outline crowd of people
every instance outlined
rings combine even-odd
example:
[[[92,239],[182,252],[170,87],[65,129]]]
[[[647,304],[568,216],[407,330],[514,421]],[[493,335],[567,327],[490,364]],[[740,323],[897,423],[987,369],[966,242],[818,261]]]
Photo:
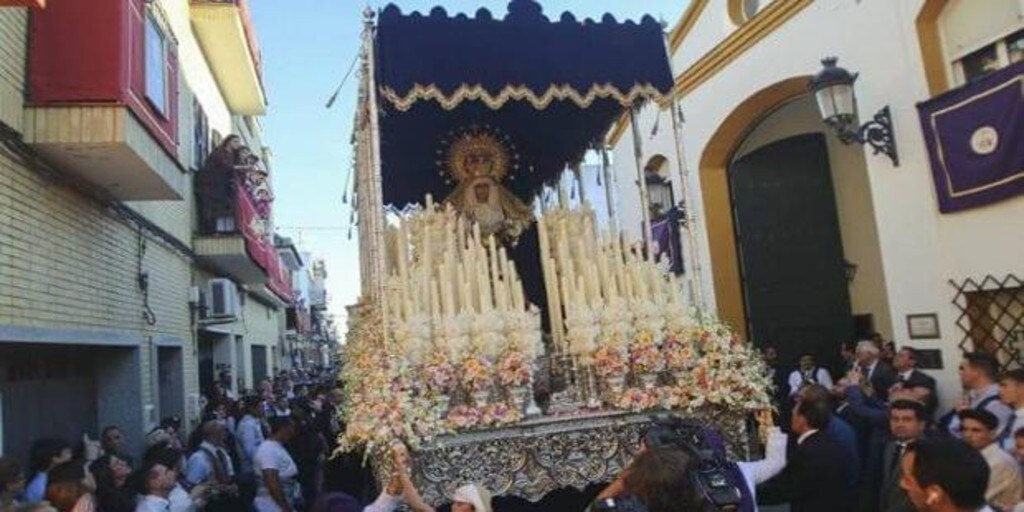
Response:
[[[191,432],[183,432],[180,418],[166,417],[159,426],[146,434],[143,455],[137,461],[119,426],[104,427],[97,442],[85,435],[80,442],[53,438],[38,439],[30,446],[28,466],[13,458],[0,458],[0,511],[142,512],[212,510],[266,512],[312,510],[319,496],[335,485],[359,496],[368,479],[359,462],[352,463],[352,457],[328,458],[343,427],[337,414],[342,394],[335,386],[335,373],[332,369],[321,368],[308,371],[285,371],[261,383],[260,388],[236,395],[230,391],[230,377],[223,373],[206,394],[201,421]]]
[[[974,508],[947,509],[915,501],[905,461],[916,445],[927,439],[945,439],[943,450],[956,443],[961,451],[968,448],[986,466],[983,502],[995,510],[1024,510],[1024,370],[1018,369],[999,374],[999,362],[990,354],[981,352],[965,353],[959,369],[964,396],[951,411],[938,411],[939,397],[935,380],[919,369],[920,353],[910,346],[897,349],[891,344],[864,340],[854,346],[846,345],[842,351],[844,366],[841,377],[835,379],[827,369],[817,365],[812,355],[801,356],[798,367],[790,372],[776,366],[774,350],[767,349],[765,355],[777,386],[776,399],[784,416],[792,417],[791,440],[795,440],[785,470],[759,493],[762,503],[790,502],[793,512],[816,510],[898,512],[920,510],[978,510]]]
[[[965,396],[952,411],[939,411],[936,381],[918,369],[918,351],[865,341],[843,350],[846,366],[838,379],[806,354],[792,372],[777,367],[773,349],[764,352],[775,382],[781,428],[768,429],[764,460],[722,465],[721,480],[736,493],[713,496],[700,486],[698,476],[707,472],[700,450],[680,450],[645,432],[635,461],[589,506],[591,511],[618,510],[669,512],[716,510],[756,511],[759,506],[788,503],[791,512],[1024,511],[1024,368],[998,374],[998,363],[989,353],[966,353],[959,368]],[[417,512],[434,512],[421,498],[411,476],[410,459],[403,445],[393,447],[393,473],[382,490],[364,466],[362,453],[330,457],[343,426],[338,411],[344,398],[330,369],[282,372],[255,390],[235,396],[225,375],[211,386],[200,423],[190,432],[183,432],[179,418],[168,418],[146,435],[146,448],[138,461],[126,447],[124,434],[116,425],[104,428],[97,442],[85,436],[78,447],[62,439],[38,439],[31,447],[28,467],[11,458],[0,458],[0,511],[110,512],[253,511],[260,512],[383,512],[404,505]],[[490,493],[480,485],[466,484],[455,493],[451,510],[458,512],[493,512]],[[715,508],[714,499],[732,499],[731,508]]]

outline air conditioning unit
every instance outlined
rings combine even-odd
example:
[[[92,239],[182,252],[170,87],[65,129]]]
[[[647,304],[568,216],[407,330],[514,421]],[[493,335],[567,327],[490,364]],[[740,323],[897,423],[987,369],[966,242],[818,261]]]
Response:
[[[236,318],[238,314],[240,302],[237,286],[231,280],[219,278],[209,280],[206,298],[207,317],[213,319],[223,319]]]

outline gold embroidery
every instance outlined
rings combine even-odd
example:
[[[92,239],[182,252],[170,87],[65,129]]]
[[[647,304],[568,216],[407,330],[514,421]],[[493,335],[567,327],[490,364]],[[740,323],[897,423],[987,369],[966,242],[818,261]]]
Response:
[[[453,110],[465,101],[480,101],[493,110],[498,110],[511,100],[527,101],[538,110],[545,110],[553,101],[570,100],[581,108],[588,108],[596,99],[613,98],[625,107],[631,106],[640,99],[651,99],[655,101],[661,101],[663,95],[652,84],[635,85],[631,90],[625,93],[610,84],[595,84],[584,95],[568,85],[552,85],[540,96],[526,86],[507,86],[496,95],[492,95],[487,89],[480,85],[464,85],[460,87],[449,96],[435,85],[425,86],[417,84],[403,97],[390,87],[383,87],[381,92],[386,99],[400,111],[408,111],[417,101],[428,100],[435,100],[446,110]]]

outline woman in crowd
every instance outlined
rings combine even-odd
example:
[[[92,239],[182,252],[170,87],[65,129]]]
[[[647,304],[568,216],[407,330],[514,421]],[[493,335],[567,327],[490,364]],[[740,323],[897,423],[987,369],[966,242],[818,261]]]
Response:
[[[96,487],[96,512],[132,512],[135,507],[135,494],[125,485],[131,473],[131,469],[127,461],[116,454],[108,453],[90,464],[89,469],[95,479]]]
[[[48,481],[45,498],[59,512],[96,512],[96,504],[93,494],[96,489],[96,483],[92,475],[86,468],[86,462],[79,460],[65,462],[52,468],[48,473]]]
[[[613,483],[600,493],[597,500],[619,497],[628,497],[637,499],[646,506],[649,512],[670,512],[703,510],[703,501],[690,478],[695,464],[692,457],[682,450],[666,448],[656,449],[646,449],[642,447],[641,452]]]
[[[34,442],[30,448],[30,472],[34,475],[27,486],[23,497],[25,502],[32,503],[42,501],[46,493],[48,482],[49,471],[61,464],[71,460],[72,454],[71,446],[64,440],[53,438],[44,438]]]
[[[257,512],[293,512],[295,504],[301,500],[301,492],[297,481],[298,467],[284,446],[291,440],[295,433],[295,425],[293,420],[288,416],[270,417],[271,436],[258,447],[254,460],[254,464],[259,483],[254,507]]]
[[[24,491],[25,485],[25,478],[21,469],[21,465],[16,459],[4,457],[0,459],[0,511],[14,510],[19,504],[16,498]]]

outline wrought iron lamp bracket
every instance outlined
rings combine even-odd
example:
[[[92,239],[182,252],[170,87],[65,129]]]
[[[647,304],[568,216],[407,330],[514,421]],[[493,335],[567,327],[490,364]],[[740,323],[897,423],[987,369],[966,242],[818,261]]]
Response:
[[[851,128],[851,122],[835,121],[830,123],[835,128],[838,138],[845,144],[850,144],[856,142],[862,145],[866,144],[871,147],[875,155],[882,153],[889,157],[895,166],[899,167],[899,160],[893,130],[890,108],[886,106],[876,113],[871,121],[864,124],[855,130]]]

